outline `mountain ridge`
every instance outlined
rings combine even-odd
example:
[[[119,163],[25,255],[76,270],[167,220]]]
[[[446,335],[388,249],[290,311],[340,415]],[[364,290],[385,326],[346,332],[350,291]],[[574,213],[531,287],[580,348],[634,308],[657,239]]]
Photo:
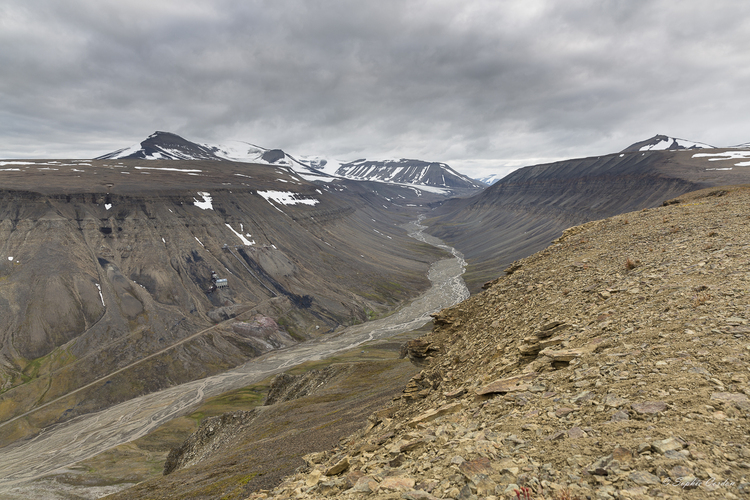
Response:
[[[707,144],[671,137],[664,135],[657,134],[651,138],[641,141],[635,143],[622,150],[621,153],[639,151],[673,150],[690,149],[716,149],[716,147]]]
[[[206,160],[246,162],[273,165],[281,165],[291,168],[308,180],[328,181],[332,178],[344,178],[361,181],[372,181],[404,185],[415,185],[447,189],[446,194],[482,189],[484,185],[456,171],[444,163],[411,159],[389,160],[357,160],[350,162],[337,161],[320,156],[293,156],[280,149],[266,149],[247,142],[236,141],[229,145],[218,145],[200,144],[189,141],[173,133],[157,131],[139,144],[99,156],[96,160],[133,159],[164,160]]]

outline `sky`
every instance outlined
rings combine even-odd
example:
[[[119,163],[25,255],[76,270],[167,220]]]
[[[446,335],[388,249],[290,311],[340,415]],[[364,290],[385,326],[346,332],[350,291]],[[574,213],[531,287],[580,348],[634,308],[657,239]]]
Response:
[[[613,153],[658,133],[723,147],[750,142],[750,2],[738,0],[293,0],[1,0],[0,5],[0,158],[90,158],[138,143],[155,131],[169,131],[200,144],[239,140],[300,155],[321,155],[341,160],[407,158],[445,162],[462,172],[476,177],[555,160]]]

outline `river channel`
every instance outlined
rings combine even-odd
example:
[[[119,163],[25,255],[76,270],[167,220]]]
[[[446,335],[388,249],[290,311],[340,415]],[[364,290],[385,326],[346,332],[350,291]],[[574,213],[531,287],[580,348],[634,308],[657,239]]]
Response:
[[[427,275],[432,285],[425,293],[387,317],[342,329],[335,334],[265,354],[229,371],[133,399],[98,412],[47,428],[34,438],[0,449],[0,499],[35,498],[28,495],[35,489],[28,483],[48,475],[59,473],[77,462],[90,458],[108,449],[144,436],[169,420],[183,414],[206,398],[249,385],[303,362],[323,359],[371,340],[391,337],[421,327],[429,321],[431,314],[467,299],[469,292],[462,277],[466,263],[460,253],[440,240],[424,233],[425,228],[419,219],[402,227],[414,238],[449,251],[455,257],[434,262]]]

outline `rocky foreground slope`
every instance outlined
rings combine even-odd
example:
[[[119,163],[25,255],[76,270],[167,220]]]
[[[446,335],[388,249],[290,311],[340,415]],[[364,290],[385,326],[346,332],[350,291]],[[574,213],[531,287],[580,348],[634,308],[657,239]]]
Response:
[[[407,354],[424,367],[396,399],[369,418],[369,425],[328,452],[306,456],[307,468],[270,492],[256,492],[248,498],[462,498],[515,498],[514,489],[529,487],[533,498],[645,498],[732,499],[750,496],[749,398],[748,373],[750,358],[750,263],[748,235],[750,189],[726,188],[706,190],[680,198],[667,206],[630,213],[570,228],[547,249],[515,263],[479,295],[436,315],[433,333],[408,344]]]

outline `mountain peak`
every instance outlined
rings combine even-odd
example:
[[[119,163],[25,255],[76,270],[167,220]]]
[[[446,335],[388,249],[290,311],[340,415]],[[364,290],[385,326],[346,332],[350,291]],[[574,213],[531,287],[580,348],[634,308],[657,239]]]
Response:
[[[94,159],[159,159],[182,160],[217,160],[221,159],[208,147],[191,142],[174,133],[160,131],[156,131],[139,144],[103,155]]]
[[[649,139],[634,143],[620,152],[622,153],[639,151],[662,150],[698,149],[710,148],[714,148],[714,146],[702,143],[657,134],[653,137]]]

